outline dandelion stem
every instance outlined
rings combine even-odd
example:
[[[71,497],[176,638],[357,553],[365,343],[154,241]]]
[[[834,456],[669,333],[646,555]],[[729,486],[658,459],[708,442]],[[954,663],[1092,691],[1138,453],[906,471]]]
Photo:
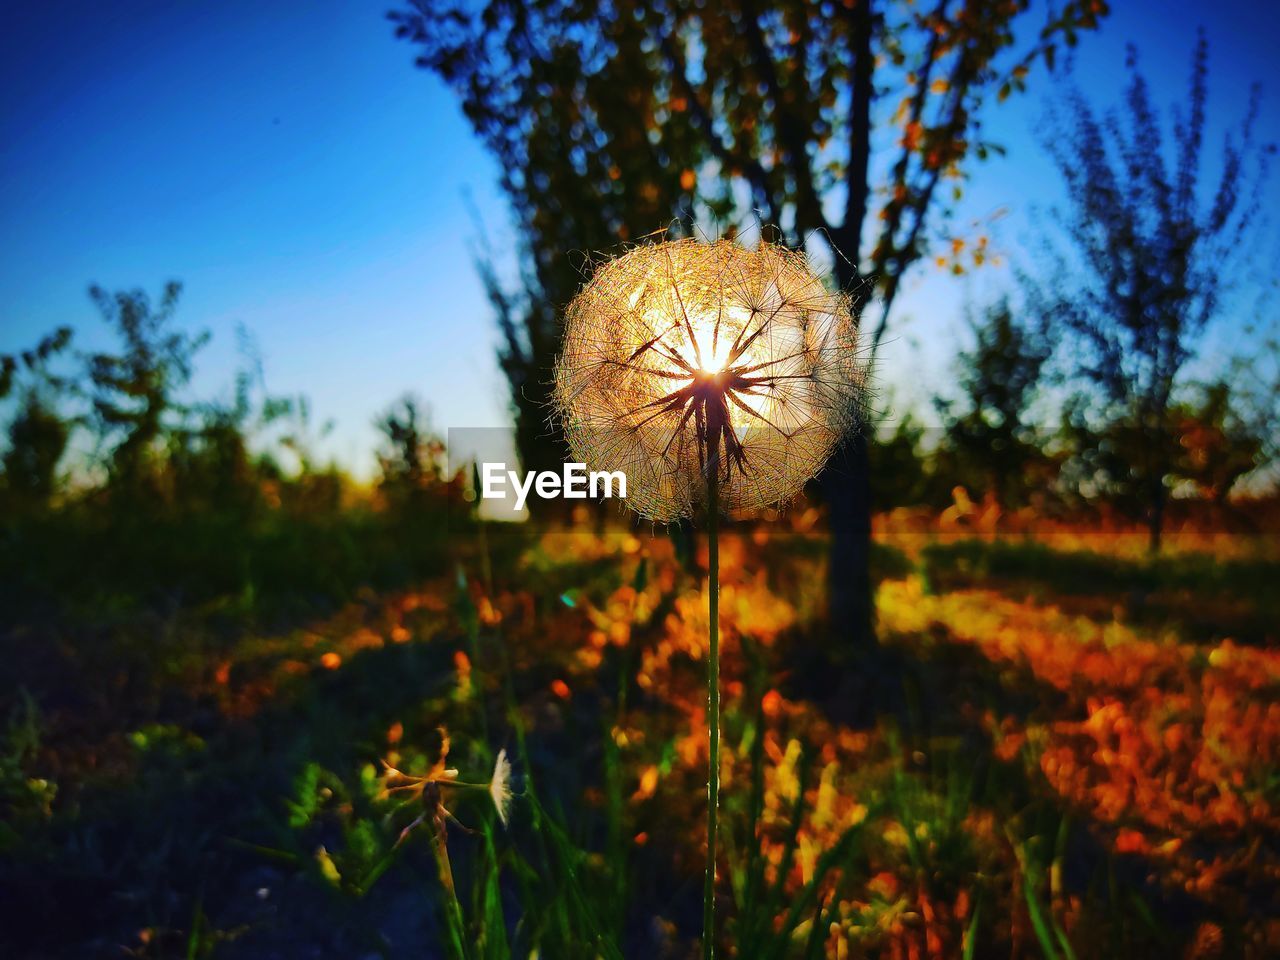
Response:
[[[708,807],[707,828],[707,859],[704,892],[704,917],[703,950],[704,960],[711,960],[714,956],[714,915],[719,779],[719,638],[718,612],[719,598],[718,502],[719,468],[718,445],[713,444],[707,463],[708,506],[709,637],[707,723],[709,731]]]

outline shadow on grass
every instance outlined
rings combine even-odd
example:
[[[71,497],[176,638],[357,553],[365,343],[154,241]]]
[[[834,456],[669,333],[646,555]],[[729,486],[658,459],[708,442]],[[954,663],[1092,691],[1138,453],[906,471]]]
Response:
[[[1073,933],[1078,956],[1147,956],[1178,948],[1206,921],[1222,921],[1219,909],[1158,881],[1159,868],[1142,854],[1116,854],[1111,843],[1116,825],[1095,822],[1078,812],[1046,783],[1028,744],[1004,755],[997,747],[995,727],[1023,731],[1034,725],[1085,717],[1065,693],[1037,679],[1028,664],[992,663],[978,647],[956,640],[940,627],[924,635],[885,635],[873,648],[848,653],[834,669],[829,658],[815,658],[791,678],[835,722],[887,734],[901,773],[892,782],[889,795],[908,834],[920,827],[937,845],[936,862],[918,864],[920,870],[948,890],[971,889],[977,896],[998,878],[985,875],[967,830],[947,820],[992,814],[1017,848],[1024,877],[1040,877],[1032,886],[1052,887],[1058,903],[1068,898],[1086,906],[1096,925]],[[1028,924],[1029,912],[1050,910],[1019,887],[1023,879],[1014,872],[1012,904]],[[1202,837],[1193,841],[1204,857],[1238,850],[1249,843]],[[978,941],[975,957],[1010,951],[1008,940]],[[972,873],[952,875],[967,863]],[[813,645],[800,639],[796,651]]]
[[[1084,551],[1060,551],[1039,543],[970,540],[946,544],[932,544],[923,549],[921,560],[929,585],[938,592],[970,588],[997,589],[1019,598],[1053,603],[1068,611],[1105,620],[1113,619],[1119,607],[1126,619],[1143,626],[1175,629],[1185,641],[1202,643],[1230,637],[1237,642],[1261,646],[1278,642],[1277,625],[1280,620],[1280,561],[1223,559],[1200,552],[1131,559]]]
[[[19,835],[9,837],[0,872],[0,914],[5,957],[121,957],[123,950],[171,929],[193,932],[211,919],[243,939],[234,952],[237,957],[299,956],[340,957],[384,953],[387,935],[403,941],[399,956],[429,956],[428,947],[415,954],[412,942],[435,943],[421,925],[431,923],[424,869],[408,862],[409,877],[364,902],[342,897],[302,877],[304,862],[278,867],[259,849],[276,849],[285,838],[286,804],[309,767],[350,770],[384,751],[387,726],[453,682],[449,643],[406,643],[361,650],[337,670],[316,670],[281,686],[275,697],[249,718],[220,717],[199,700],[170,701],[153,723],[132,734],[134,754],[129,768],[87,775],[49,819],[31,818]],[[409,891],[419,905],[410,924],[396,918],[395,904]],[[191,942],[151,944],[146,955],[186,955]]]

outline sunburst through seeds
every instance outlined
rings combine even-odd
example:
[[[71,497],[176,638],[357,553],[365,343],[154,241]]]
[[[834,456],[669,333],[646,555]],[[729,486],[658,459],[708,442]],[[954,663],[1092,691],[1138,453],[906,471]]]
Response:
[[[848,295],[828,290],[802,254],[764,241],[748,249],[729,239],[710,243],[687,239],[639,246],[601,266],[568,308],[562,354],[556,366],[555,398],[573,457],[591,468],[626,471],[629,506],[655,521],[670,521],[696,513],[706,497],[708,470],[717,471],[720,509],[731,514],[748,512],[790,499],[819,468],[857,418],[866,373],[858,349],[858,330]]]

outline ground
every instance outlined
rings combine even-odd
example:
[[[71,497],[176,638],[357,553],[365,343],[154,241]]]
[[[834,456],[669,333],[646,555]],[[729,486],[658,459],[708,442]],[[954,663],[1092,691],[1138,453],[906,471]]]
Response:
[[[428,957],[695,956],[700,928],[706,797],[705,658],[707,627],[706,547],[643,528],[572,533],[491,528],[456,545],[447,574],[404,590],[373,593],[311,617],[251,618],[214,606],[133,612],[108,622],[50,618],[3,633],[10,719],[0,763],[0,905],[11,956]],[[824,539],[800,511],[772,524],[728,529],[722,547],[723,828],[718,892],[722,953],[744,957],[1265,956],[1280,952],[1280,653],[1275,652],[1279,560],[1267,539],[1175,534],[1161,558],[1146,557],[1137,538],[1082,528],[1018,534],[880,520],[876,548],[878,647],[850,650],[823,619]],[[510,822],[503,825],[487,788],[500,749],[515,764]],[[399,782],[449,768],[476,785],[387,792]]]

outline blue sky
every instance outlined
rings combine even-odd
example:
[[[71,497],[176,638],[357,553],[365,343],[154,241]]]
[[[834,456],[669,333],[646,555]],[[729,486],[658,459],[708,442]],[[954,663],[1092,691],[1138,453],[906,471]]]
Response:
[[[186,284],[179,317],[188,328],[213,331],[194,389],[205,396],[228,388],[236,362],[236,325],[243,324],[255,335],[272,392],[309,394],[317,418],[337,421],[323,450],[363,473],[370,468],[374,415],[405,389],[425,397],[439,429],[503,425],[506,394],[493,357],[495,334],[469,249],[476,232],[465,198],[469,193],[500,252],[514,244],[492,163],[471,135],[454,99],[433,76],[412,66],[413,49],[393,39],[382,2],[263,3],[130,0],[107,4],[77,1],[5,6],[0,28],[0,353],[22,348],[59,323],[73,325],[82,349],[110,342],[85,293],[88,283],[155,290],[172,277]],[[1079,53],[1081,83],[1095,100],[1114,97],[1123,81],[1123,44],[1135,39],[1156,95],[1164,102],[1183,97],[1196,25],[1205,24],[1211,43],[1211,115],[1219,125],[1238,120],[1250,82],[1275,74],[1266,49],[1280,19],[1267,3],[1238,0],[1120,3],[1100,35],[1086,38]],[[924,400],[945,375],[966,302],[986,300],[1010,283],[1007,269],[993,268],[959,281],[925,266],[906,285],[879,372],[899,410]],[[956,227],[1008,208],[993,231],[997,245],[1010,252],[1030,235],[1027,212],[1056,196],[1056,177],[1033,134],[1054,79],[1036,75],[1029,94],[987,114],[987,133],[1008,147],[1008,158],[976,166]],[[1261,133],[1280,141],[1276,88],[1267,91]]]

